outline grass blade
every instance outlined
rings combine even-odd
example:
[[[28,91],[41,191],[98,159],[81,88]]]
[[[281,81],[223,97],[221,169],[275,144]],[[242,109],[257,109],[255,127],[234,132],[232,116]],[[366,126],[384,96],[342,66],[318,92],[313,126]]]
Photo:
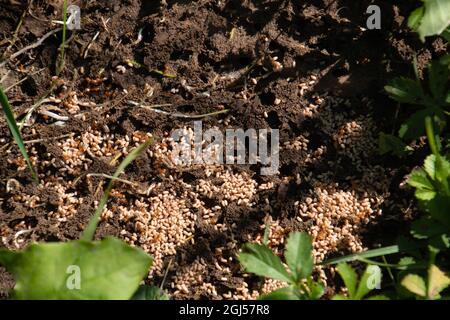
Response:
[[[64,0],[63,7],[63,19],[62,38],[62,42],[59,60],[57,63],[56,70],[56,75],[59,75],[63,68],[64,68],[65,60],[65,52],[67,23],[67,0]]]
[[[22,138],[16,122],[7,97],[4,92],[0,86],[0,102],[2,106],[3,111],[4,111],[7,123],[12,135],[20,150],[25,160],[33,178],[36,183],[40,183],[36,173],[33,168],[29,157],[25,148],[24,142]]]
[[[124,160],[120,164],[113,175],[111,180],[110,180],[106,189],[102,196],[102,197],[93,216],[89,222],[80,239],[88,241],[92,241],[102,212],[106,204],[113,186],[113,182],[137,156],[143,152],[150,144],[152,140],[148,140],[130,152]]]
[[[366,251],[359,253],[348,255],[343,257],[339,257],[327,260],[322,263],[322,265],[337,264],[337,263],[354,261],[363,258],[371,258],[386,255],[394,254],[400,252],[400,249],[398,245],[391,245],[393,246],[389,246],[371,250]]]

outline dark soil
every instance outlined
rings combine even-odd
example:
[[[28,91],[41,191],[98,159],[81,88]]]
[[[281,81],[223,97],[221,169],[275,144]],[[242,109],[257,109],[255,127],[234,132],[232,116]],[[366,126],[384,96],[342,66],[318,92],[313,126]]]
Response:
[[[89,126],[100,129],[107,125],[111,132],[124,135],[137,130],[148,131],[159,139],[176,127],[192,124],[191,120],[173,117],[127,106],[126,100],[142,101],[144,83],[154,88],[151,104],[173,104],[168,110],[192,114],[203,114],[227,108],[233,117],[227,127],[221,121],[226,115],[203,118],[204,126],[248,128],[275,128],[280,130],[280,144],[308,131],[313,144],[328,146],[330,154],[328,160],[334,161],[332,140],[316,121],[302,117],[301,109],[313,101],[313,93],[327,92],[335,98],[347,99],[356,116],[373,113],[380,131],[391,132],[402,122],[396,111],[398,106],[386,97],[382,87],[395,75],[412,73],[411,61],[416,54],[421,71],[430,58],[446,50],[439,41],[431,41],[425,46],[407,30],[405,18],[416,5],[410,1],[397,1],[398,6],[389,1],[375,1],[382,11],[382,30],[361,30],[366,27],[366,9],[373,1],[314,0],[306,1],[275,0],[129,1],[78,1],[82,11],[82,29],[69,34],[64,70],[52,90],[62,96],[71,88],[75,88],[79,96],[105,106],[102,111],[87,113],[85,121],[75,119],[63,127],[48,127],[45,122],[35,122],[33,129],[24,128],[24,136],[29,139],[57,137],[69,133],[81,134]],[[230,241],[230,237],[240,245],[248,241],[248,235],[257,233],[265,215],[262,210],[265,198],[274,201],[276,208],[273,218],[279,219],[286,232],[308,228],[292,218],[293,203],[304,195],[301,187],[281,183],[283,177],[312,172],[315,176],[330,169],[327,162],[304,168],[296,155],[287,152],[280,155],[280,176],[259,176],[259,166],[236,166],[235,170],[248,172],[259,182],[275,182],[277,191],[258,194],[257,203],[251,210],[234,204],[227,207],[221,219],[229,224],[236,223],[239,232],[221,234],[199,221],[196,230],[196,243],[178,249],[176,259],[179,265],[187,265],[200,255],[212,265],[208,280],[225,289],[236,287],[243,280],[239,272],[227,283],[219,282],[220,275],[214,268],[214,248]],[[57,196],[34,186],[27,171],[18,171],[6,160],[21,157],[14,146],[9,154],[2,152],[0,166],[0,224],[12,228],[23,220],[34,229],[27,241],[63,241],[77,238],[94,210],[93,201],[100,197],[91,193],[84,181],[76,185],[76,191],[90,199],[79,208],[79,213],[58,226],[44,213],[55,206]],[[21,115],[49,89],[55,73],[58,49],[61,43],[61,33],[56,33],[38,47],[9,62],[0,69],[1,76],[8,70],[16,70],[3,86],[7,87],[25,76],[29,70],[43,70],[9,91],[8,95],[16,115]],[[0,0],[0,53],[5,57],[34,42],[54,28],[47,21],[61,19],[61,13],[53,2],[35,0],[29,7]],[[391,169],[389,203],[399,203],[398,207],[386,206],[383,214],[369,226],[365,238],[365,246],[392,243],[403,224],[403,217],[393,210],[413,199],[408,191],[400,191],[399,184],[415,163],[405,163],[393,158],[376,156],[370,162]],[[26,194],[39,196],[46,205],[31,210],[24,207],[5,191],[6,180],[16,178]],[[160,172],[145,155],[126,172],[127,179],[145,183],[149,177],[158,177]],[[363,177],[365,172],[360,172],[341,161],[335,169],[334,181],[342,181],[346,176]],[[62,152],[51,140],[36,146],[39,152],[60,160]],[[87,171],[111,174],[115,168],[104,159],[94,159]],[[97,237],[109,234],[119,236],[121,222],[114,220],[100,225]],[[203,170],[192,170],[183,174],[183,180],[192,183],[205,176]],[[5,288],[12,286],[11,278],[0,268],[0,297],[5,294]],[[303,97],[299,95],[299,84],[308,82],[312,73],[319,78]],[[24,10],[28,10],[13,47],[6,50]],[[8,127],[3,119],[0,123],[0,137],[10,141]],[[361,100],[370,101],[372,109],[361,107]],[[99,35],[86,52],[86,46],[98,31]],[[277,70],[274,56],[284,66],[281,71]],[[193,293],[190,298],[204,298],[203,293]],[[126,66],[126,73],[117,72],[119,65]],[[129,60],[136,61],[134,67],[127,66]],[[277,98],[283,101],[280,107],[274,103]],[[137,41],[140,31],[143,40]],[[163,76],[154,70],[174,77]]]

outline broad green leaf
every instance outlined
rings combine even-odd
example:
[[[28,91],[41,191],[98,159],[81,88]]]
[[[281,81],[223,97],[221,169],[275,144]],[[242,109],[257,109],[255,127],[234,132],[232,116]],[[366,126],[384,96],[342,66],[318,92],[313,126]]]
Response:
[[[4,92],[0,86],[0,103],[4,112],[7,124],[14,139],[19,148],[20,151],[25,160],[33,178],[35,182],[39,182],[38,176],[34,170],[30,159],[27,153],[20,131],[18,127],[12,111],[7,97]]]
[[[349,295],[352,299],[356,294],[356,290],[357,282],[358,278],[356,273],[352,267],[346,263],[340,263],[336,268],[339,274],[343,280],[345,285],[348,290]]]
[[[258,298],[258,300],[300,300],[302,297],[298,294],[298,290],[290,286],[288,287],[284,287],[273,291],[267,294],[263,295]]]
[[[416,30],[419,26],[425,10],[423,6],[421,6],[413,11],[410,15],[408,19],[408,27],[414,30]]]
[[[407,274],[402,280],[400,284],[411,292],[419,296],[424,297],[426,296],[426,285],[424,279],[419,276],[415,274]]]
[[[411,140],[419,138],[425,134],[425,128],[424,121],[427,116],[431,116],[434,114],[434,110],[428,108],[416,112],[411,115],[401,126],[398,133],[400,138],[407,140]]]
[[[247,244],[243,246],[243,250],[239,255],[239,260],[244,267],[247,272],[255,273],[257,275],[276,279],[290,283],[292,283],[293,279],[282,264],[280,258],[273,253],[269,248],[263,245],[255,244]]]
[[[400,157],[404,156],[412,151],[413,149],[400,139],[394,135],[388,134],[381,132],[379,136],[378,143],[379,153],[382,155],[387,153],[391,153],[396,156]]]
[[[132,161],[142,153],[150,144],[152,140],[148,140],[140,145],[129,153],[126,157],[120,164],[116,170],[113,175],[113,179],[110,180],[106,189],[101,198],[93,217],[92,217],[82,235],[81,238],[83,240],[89,241],[93,239],[100,217],[104,207],[108,201],[109,195],[112,189],[114,179],[118,177]]]
[[[423,217],[411,223],[411,233],[415,238],[420,239],[425,239],[430,238],[448,231],[448,228],[444,225],[435,220],[430,217]]]
[[[139,289],[135,293],[132,298],[132,300],[169,300],[169,296],[162,290],[159,287],[146,285],[143,285],[139,287]]]
[[[17,252],[5,251],[0,251],[0,263],[5,266],[7,270],[13,274],[16,281],[12,296],[17,299],[55,299],[59,300],[72,299],[129,299],[136,291],[141,280],[145,277],[152,262],[151,257],[139,249],[131,247],[121,240],[112,237],[108,237],[99,242],[89,242],[80,240],[63,243],[50,243],[32,244],[22,251]]]
[[[443,290],[450,285],[450,278],[441,271],[437,266],[433,265],[431,265],[428,271],[428,298],[432,299],[436,299],[439,298],[439,293]]]
[[[424,2],[425,11],[421,20],[420,24],[417,29],[417,30],[423,42],[426,36],[439,35],[449,26],[450,22],[450,0],[423,0]]]
[[[415,192],[415,197],[420,200],[431,200],[436,196],[436,192],[432,190],[417,189]]]
[[[401,103],[420,104],[423,102],[424,96],[422,88],[420,84],[416,81],[409,78],[401,77],[397,77],[390,81],[384,88],[391,98]]]
[[[309,276],[312,272],[314,264],[312,254],[312,248],[311,239],[309,235],[305,233],[296,232],[292,232],[289,236],[286,245],[285,257],[286,261],[296,280],[297,281],[301,279]]]
[[[439,101],[445,100],[446,96],[446,92],[449,87],[448,84],[449,80],[450,70],[449,59],[450,55],[445,56],[440,58],[441,59],[432,60],[429,65],[428,70],[429,82],[430,90],[435,98]]]
[[[432,218],[438,221],[443,224],[448,228],[450,228],[450,197],[440,196],[442,195],[438,194],[433,199],[428,201],[424,201],[420,203],[422,209],[430,214]]]
[[[381,284],[381,279],[382,275],[380,267],[373,265],[368,265],[360,280],[356,293],[354,297],[355,300],[360,300],[364,298],[367,294]]]

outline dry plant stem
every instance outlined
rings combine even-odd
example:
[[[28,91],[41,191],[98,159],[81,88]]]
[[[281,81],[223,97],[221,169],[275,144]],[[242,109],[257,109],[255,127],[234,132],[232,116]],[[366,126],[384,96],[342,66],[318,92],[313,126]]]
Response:
[[[8,87],[4,90],[5,94],[7,92],[14,87],[22,83],[28,79],[28,78],[45,70],[45,68],[42,68],[32,73],[27,75],[27,76],[15,83]]]
[[[27,5],[27,7],[23,12],[18,23],[14,32],[13,37],[8,46],[5,50],[3,54],[2,59],[6,57],[5,56],[10,50],[15,43],[18,37],[18,35],[24,19],[29,10],[32,1],[29,1]]]
[[[14,59],[24,53],[39,46],[49,37],[53,35],[62,30],[62,28],[57,28],[47,33],[34,43],[25,47],[11,55],[11,56],[4,61],[0,63],[0,67],[4,66],[7,63],[11,60]]]

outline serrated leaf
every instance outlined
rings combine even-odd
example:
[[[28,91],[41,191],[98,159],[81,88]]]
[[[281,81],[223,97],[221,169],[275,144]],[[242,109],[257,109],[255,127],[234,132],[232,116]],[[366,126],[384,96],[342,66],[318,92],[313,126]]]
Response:
[[[426,296],[426,285],[424,279],[419,276],[415,274],[408,274],[402,279],[401,284],[404,287],[411,292],[419,296],[424,297]]]
[[[428,271],[428,298],[433,299],[435,299],[439,298],[439,293],[450,285],[450,278],[436,266],[435,265],[431,265]]]
[[[434,186],[428,176],[424,169],[415,169],[411,174],[407,182],[411,186],[417,189],[416,192],[416,198],[423,200],[430,200],[434,198],[437,192],[434,190]]]
[[[427,36],[439,35],[449,26],[450,22],[450,0],[424,0],[424,6],[425,10],[417,30],[423,42]]]
[[[271,278],[276,279],[290,283],[294,281],[283,265],[279,257],[274,254],[269,248],[263,245],[255,244],[247,244],[243,246],[243,250],[239,255],[239,260],[244,267],[247,272],[255,273],[257,275]]]
[[[7,270],[13,274],[16,281],[16,285],[13,291],[13,297],[17,299],[54,299],[58,300],[67,299],[130,299],[147,273],[152,261],[151,257],[139,249],[131,247],[121,240],[107,236],[102,241],[90,242],[80,240],[63,243],[52,243],[32,244],[20,252],[0,251],[0,263],[5,266]],[[80,285],[70,285],[74,281]]]
[[[390,81],[384,88],[391,98],[401,103],[420,104],[423,102],[423,91],[421,85],[416,81],[412,79],[404,77],[397,77]]]
[[[436,169],[435,165],[436,159],[435,155],[431,154],[432,155],[427,156],[424,162],[424,169],[425,171],[429,176],[433,181],[435,179]]]
[[[336,267],[337,271],[343,280],[345,285],[348,290],[348,291],[350,298],[354,297],[356,294],[356,290],[357,282],[358,278],[356,273],[352,267],[346,263],[341,263]]]
[[[298,290],[297,290],[292,287],[284,287],[279,289],[278,289],[266,294],[259,297],[258,300],[300,300],[302,297],[298,294]]]
[[[169,296],[162,290],[159,287],[146,285],[143,285],[138,288],[137,292],[133,295],[132,300],[169,300]]]
[[[312,272],[314,264],[312,254],[312,248],[311,239],[309,235],[305,233],[298,232],[294,232],[289,235],[286,245],[285,258],[288,265],[293,274],[296,281],[308,277]]]

